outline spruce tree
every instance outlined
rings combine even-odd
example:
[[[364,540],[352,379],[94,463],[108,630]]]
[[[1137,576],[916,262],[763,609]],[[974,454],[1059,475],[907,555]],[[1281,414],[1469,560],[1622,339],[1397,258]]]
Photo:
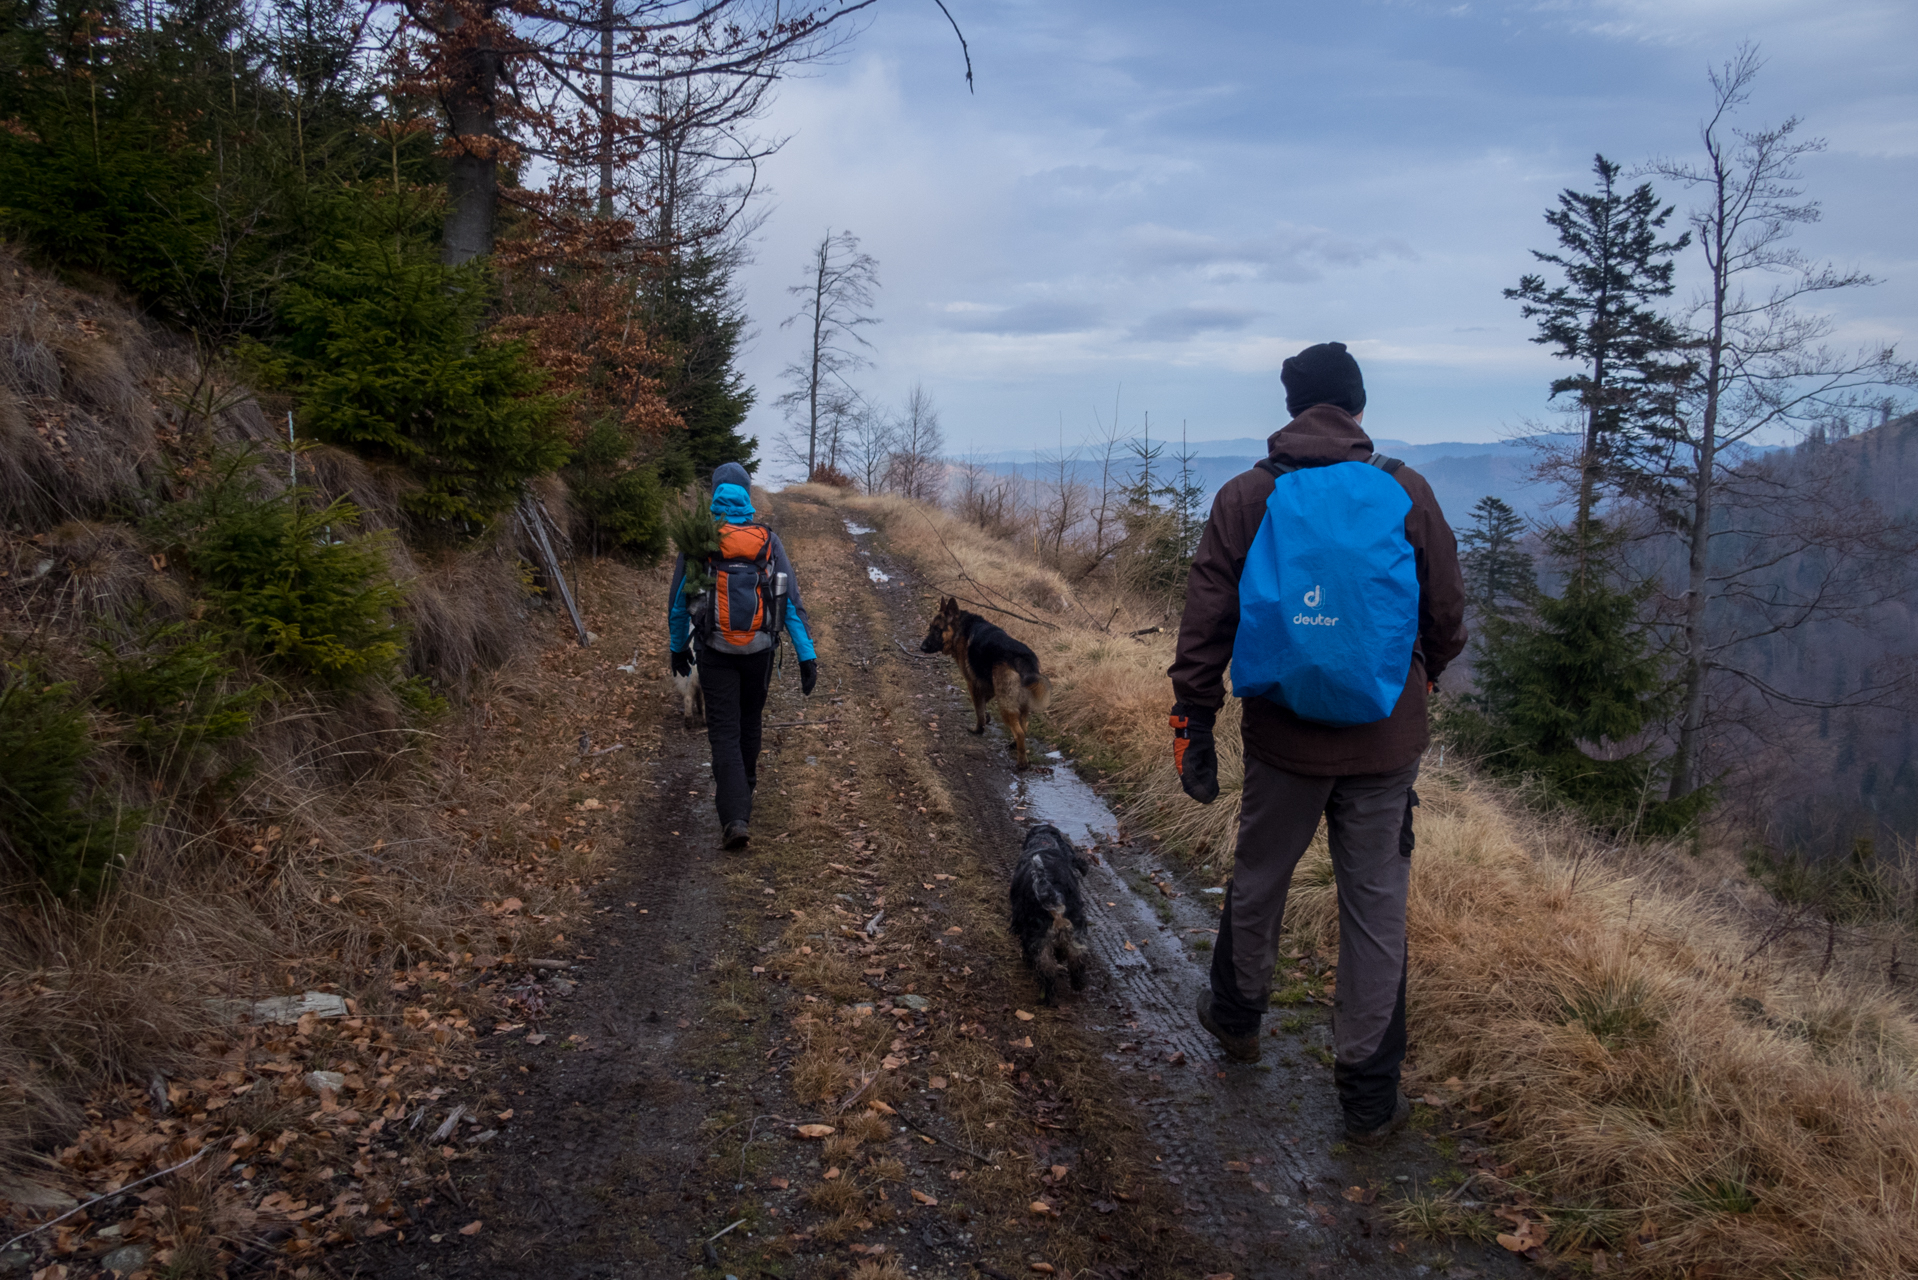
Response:
[[[1520,301],[1522,316],[1540,322],[1534,342],[1556,348],[1556,355],[1581,366],[1577,373],[1554,380],[1550,395],[1574,394],[1583,420],[1575,489],[1573,563],[1583,576],[1596,545],[1586,528],[1597,507],[1603,482],[1642,444],[1646,426],[1669,413],[1690,368],[1682,357],[1685,336],[1650,303],[1673,293],[1674,255],[1690,243],[1689,231],[1668,242],[1659,238],[1675,208],[1661,205],[1648,182],[1625,194],[1616,187],[1621,168],[1601,155],[1595,157],[1596,190],[1588,194],[1567,188],[1544,217],[1557,233],[1562,253],[1532,252],[1537,261],[1559,268],[1563,283],[1549,285],[1543,275],[1527,275],[1503,296]]]
[[[1486,495],[1472,508],[1470,524],[1460,532],[1461,562],[1467,588],[1468,601],[1479,619],[1509,616],[1529,602],[1536,590],[1534,559],[1519,546],[1525,530],[1524,521],[1509,504],[1494,496]]]
[[[1501,611],[1480,614],[1474,670],[1483,722],[1457,721],[1494,771],[1537,777],[1553,797],[1573,805],[1601,827],[1655,834],[1673,834],[1697,815],[1700,803],[1673,805],[1655,799],[1665,764],[1648,745],[1632,746],[1668,708],[1670,691],[1663,657],[1653,649],[1639,613],[1649,588],[1617,586],[1612,573],[1621,538],[1595,518],[1583,530],[1557,529],[1547,536],[1548,550],[1563,561],[1584,552],[1588,571],[1568,574],[1559,595],[1534,594],[1529,612]]]
[[[554,470],[568,457],[560,417],[565,404],[545,389],[549,378],[529,357],[522,342],[497,340],[480,332],[489,302],[488,277],[482,266],[442,267],[430,245],[420,240],[358,234],[341,239],[299,282],[286,287],[279,354],[261,362],[262,371],[292,387],[306,428],[313,436],[407,468],[421,483],[401,504],[427,528],[481,525],[514,503],[527,479]]]
[[[740,462],[754,471],[758,439],[740,435],[739,430],[756,396],[735,364],[746,326],[746,316],[733,289],[730,269],[722,257],[701,251],[686,255],[674,253],[645,282],[649,325],[660,356],[660,392],[685,425],[678,440],[685,457],[702,480],[709,479],[713,468],[727,462]]]
[[[1514,531],[1515,516],[1481,502],[1465,554],[1479,611],[1474,670],[1491,768],[1538,777],[1551,793],[1611,830],[1673,831],[1694,817],[1702,802],[1670,806],[1650,799],[1664,764],[1640,740],[1668,704],[1668,680],[1639,614],[1651,587],[1625,580],[1621,533],[1598,514],[1606,483],[1628,468],[1624,460],[1649,440],[1653,423],[1671,410],[1687,372],[1682,335],[1649,304],[1672,293],[1672,256],[1689,241],[1659,238],[1673,210],[1660,204],[1648,183],[1622,195],[1616,187],[1621,168],[1601,156],[1595,157],[1596,191],[1565,190],[1545,220],[1557,231],[1562,253],[1534,252],[1534,257],[1561,270],[1562,284],[1530,274],[1506,292],[1540,328],[1534,340],[1581,366],[1578,373],[1553,381],[1550,395],[1575,394],[1583,421],[1576,469],[1565,479],[1575,508],[1571,524],[1547,532],[1546,549],[1565,577],[1558,595],[1533,592],[1527,609],[1501,597],[1504,573],[1518,569],[1505,535]]]

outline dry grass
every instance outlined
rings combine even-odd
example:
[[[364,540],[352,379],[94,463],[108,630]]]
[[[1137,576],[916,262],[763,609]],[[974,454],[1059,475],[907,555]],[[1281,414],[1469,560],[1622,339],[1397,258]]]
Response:
[[[1918,1273],[1918,1024],[1887,990],[1836,969],[1821,979],[1817,959],[1766,945],[1732,906],[1751,889],[1698,891],[1705,875],[1669,869],[1691,860],[1664,850],[1597,851],[1579,831],[1517,803],[1510,792],[1427,759],[1410,911],[1413,1076],[1429,1086],[1455,1075],[1495,1121],[1496,1138],[1526,1184],[1557,1205],[1553,1247],[1573,1252],[1603,1249],[1620,1272],[1646,1275],[1875,1277]],[[1049,626],[994,617],[1034,646],[1055,688],[1048,724],[1117,780],[1124,810],[1211,871],[1227,871],[1241,776],[1234,708],[1220,716],[1221,801],[1203,808],[1186,800],[1166,762],[1171,635],[1125,636],[1159,620],[1121,601],[1068,598],[1047,609],[1030,586],[1047,573],[953,517],[894,499],[834,498],[857,519],[874,526],[940,588],[1026,612]],[[1322,839],[1300,869],[1287,927],[1326,950],[1336,945],[1336,904]],[[1717,855],[1709,879],[1736,878],[1735,864]],[[1445,1212],[1413,1214],[1442,1230]]]
[[[333,1113],[298,1081],[308,1068],[394,1083],[352,1100],[369,1117],[464,1076],[475,1025],[500,1005],[503,972],[515,956],[539,955],[582,926],[580,900],[618,806],[582,809],[587,793],[626,794],[642,750],[582,762],[574,745],[583,731],[602,744],[635,728],[608,688],[652,696],[609,669],[640,648],[663,667],[658,581],[609,566],[582,573],[583,603],[607,647],[580,653],[556,617],[531,599],[517,529],[457,551],[414,552],[394,539],[388,568],[408,592],[409,668],[455,696],[458,707],[429,726],[406,714],[394,690],[292,691],[241,659],[236,681],[268,687],[251,728],[192,769],[141,768],[100,722],[93,781],[144,819],[133,859],[95,904],[13,893],[0,913],[0,1169],[88,1194],[255,1127],[332,1142]],[[194,585],[151,544],[140,521],[158,503],[177,497],[184,467],[213,447],[262,443],[261,480],[285,483],[277,434],[245,390],[113,302],[83,295],[0,256],[0,634],[12,659],[31,658],[48,677],[94,687],[97,637],[136,616],[164,624],[195,615]],[[156,1216],[153,1239],[173,1249],[176,1274],[202,1252],[210,1275],[226,1264],[265,1187],[335,1201],[345,1166],[304,1159],[305,1142],[258,1162],[266,1172],[246,1195],[223,1178],[215,1198],[181,1184],[199,1212]],[[303,450],[300,479],[324,497],[351,496],[369,529],[397,527],[406,478],[330,449]],[[355,1000],[359,1016],[302,1030],[236,1027],[232,1002],[316,988]],[[444,1160],[417,1151],[412,1176]],[[541,495],[564,518],[564,492]],[[44,1214],[9,1212],[20,1226]]]
[[[96,906],[21,898],[0,919],[0,1154],[10,1168],[83,1194],[160,1165],[172,1142],[222,1142],[247,1131],[310,1133],[253,1185],[253,1199],[270,1187],[333,1201],[344,1164],[295,1158],[334,1139],[323,1101],[297,1083],[305,1069],[339,1070],[371,1088],[350,1101],[368,1116],[466,1078],[476,1024],[490,1026],[516,957],[547,955],[587,926],[581,893],[595,878],[618,808],[583,809],[584,796],[631,794],[645,750],[580,760],[578,736],[645,745],[630,716],[655,682],[610,672],[637,647],[663,659],[659,577],[605,565],[581,574],[587,616],[608,647],[581,652],[548,614],[532,623],[557,645],[472,679],[470,703],[425,734],[405,729],[378,696],[286,706],[245,741],[256,767],[217,810],[198,811],[188,798],[156,806],[140,858]],[[224,1003],[318,988],[353,998],[359,1017],[306,1029],[240,1029]],[[157,1224],[154,1236],[228,1260],[251,1212],[226,1177],[198,1223]],[[237,1080],[276,1060],[293,1063],[286,1087],[231,1097],[211,1078],[238,1064]],[[146,1098],[156,1074],[173,1099],[172,1140]],[[445,1167],[438,1151],[412,1151],[414,1177]],[[373,1081],[399,1073],[394,1105]]]
[[[0,1165],[32,1164],[81,1123],[100,1090],[184,1076],[231,1027],[206,1004],[331,984],[366,1001],[385,1001],[389,974],[427,960],[460,970],[556,935],[592,859],[583,820],[564,816],[577,784],[570,749],[579,724],[618,713],[592,706],[529,652],[562,636],[531,597],[516,528],[463,549],[416,554],[395,538],[388,567],[408,593],[409,668],[465,700],[438,724],[420,727],[385,687],[339,692],[287,690],[239,658],[238,682],[268,687],[252,728],[198,768],[156,780],[113,745],[113,725],[100,723],[93,780],[144,819],[133,861],[96,905],[13,895],[0,924]],[[268,447],[259,474],[268,485],[286,482],[280,436],[245,389],[118,303],[69,288],[0,249],[0,633],[11,661],[29,657],[48,676],[92,687],[98,636],[136,616],[162,624],[196,616],[192,582],[149,541],[140,519],[171,497],[206,449],[255,442]],[[362,507],[364,529],[397,528],[408,479],[336,449],[304,448],[298,478],[324,498],[348,496]],[[657,586],[608,567],[615,622],[596,625],[636,648],[631,605]],[[528,731],[556,734],[527,760],[500,761]],[[526,904],[496,924],[482,904],[511,896]],[[565,513],[563,489],[541,494],[555,513]]]

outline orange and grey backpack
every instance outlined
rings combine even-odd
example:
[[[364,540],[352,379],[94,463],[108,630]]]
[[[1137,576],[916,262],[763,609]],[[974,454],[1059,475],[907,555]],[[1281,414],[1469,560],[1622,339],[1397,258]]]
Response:
[[[723,653],[746,654],[759,653],[775,645],[782,623],[783,603],[773,567],[771,530],[760,524],[739,525],[721,522],[718,526],[718,552],[705,558],[705,573],[711,584],[689,608],[695,635],[705,646]]]

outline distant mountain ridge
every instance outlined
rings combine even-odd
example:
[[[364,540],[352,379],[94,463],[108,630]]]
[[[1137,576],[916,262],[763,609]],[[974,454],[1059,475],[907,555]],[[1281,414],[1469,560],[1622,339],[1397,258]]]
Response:
[[[1416,468],[1431,485],[1442,509],[1454,523],[1462,522],[1473,505],[1486,495],[1499,496],[1526,517],[1541,517],[1554,497],[1551,486],[1532,478],[1540,444],[1552,442],[1556,437],[1544,436],[1489,442],[1445,442],[1422,444],[1387,438],[1374,439],[1375,448]],[[1267,452],[1266,441],[1255,437],[1188,442],[1193,473],[1205,486],[1205,504],[1228,479],[1254,466]],[[1057,474],[1059,464],[1057,452],[1024,450],[953,458],[953,462],[978,465],[991,472],[1042,481]],[[1068,452],[1071,474],[1080,483],[1096,483],[1100,467],[1083,446]],[[1121,441],[1120,470],[1129,477],[1136,467],[1132,441]],[[1172,456],[1180,444],[1154,440],[1152,444],[1166,444],[1156,466],[1168,470],[1177,466]]]

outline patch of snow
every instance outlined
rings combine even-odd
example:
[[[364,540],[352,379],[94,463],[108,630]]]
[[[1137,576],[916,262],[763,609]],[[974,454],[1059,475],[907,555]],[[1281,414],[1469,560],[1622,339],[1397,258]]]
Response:
[[[847,518],[845,522],[848,532],[854,536],[867,535],[876,531],[872,528],[859,524]]]
[[[883,572],[875,566],[868,566],[867,571],[870,579],[875,583],[885,583],[890,581],[890,575]]]

